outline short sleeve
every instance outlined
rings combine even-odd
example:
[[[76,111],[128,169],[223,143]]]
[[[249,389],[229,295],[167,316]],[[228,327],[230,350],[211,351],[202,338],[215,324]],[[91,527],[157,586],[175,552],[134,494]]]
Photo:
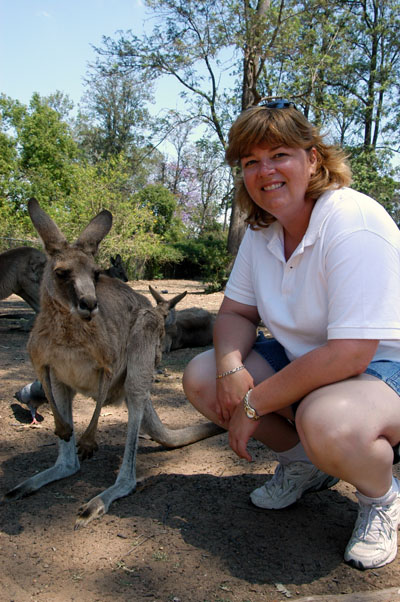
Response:
[[[257,306],[257,302],[254,290],[252,271],[252,231],[248,228],[246,231],[239,248],[239,250],[225,290],[225,295],[229,298],[240,303],[253,306]]]
[[[400,339],[400,260],[398,248],[379,234],[366,230],[361,230],[337,237],[325,255],[328,293],[328,339],[346,338],[375,339]]]

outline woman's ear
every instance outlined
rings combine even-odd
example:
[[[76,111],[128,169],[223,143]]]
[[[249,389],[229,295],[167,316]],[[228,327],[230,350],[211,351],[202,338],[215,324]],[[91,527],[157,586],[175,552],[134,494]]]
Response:
[[[319,161],[318,160],[318,153],[315,147],[312,147],[308,152],[308,156],[310,164],[310,175],[314,175],[316,173],[318,166]]]

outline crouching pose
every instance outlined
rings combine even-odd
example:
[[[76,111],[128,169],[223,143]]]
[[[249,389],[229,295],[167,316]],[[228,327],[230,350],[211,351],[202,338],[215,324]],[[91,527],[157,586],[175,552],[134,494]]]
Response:
[[[341,479],[355,486],[359,509],[355,528],[345,551],[345,561],[360,569],[384,566],[395,558],[397,551],[397,530],[400,519],[400,484],[391,474],[400,436],[400,230],[382,206],[370,198],[348,187],[352,176],[342,149],[326,144],[319,132],[291,102],[280,100],[243,111],[231,128],[226,157],[231,166],[240,166],[238,201],[247,215],[248,226],[230,277],[214,330],[214,349],[196,356],[186,368],[183,381],[187,397],[200,412],[229,431],[229,444],[239,457],[251,460],[246,444],[252,436],[276,452],[278,463],[274,477],[250,494],[253,504],[264,509],[284,509],[306,493],[328,488]],[[270,339],[256,333],[261,318],[274,338]]]

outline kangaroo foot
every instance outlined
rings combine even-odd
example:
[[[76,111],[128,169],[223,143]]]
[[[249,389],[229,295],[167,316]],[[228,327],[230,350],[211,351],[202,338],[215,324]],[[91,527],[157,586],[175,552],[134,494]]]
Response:
[[[87,503],[80,507],[76,521],[74,529],[76,530],[82,527],[84,527],[90,522],[96,518],[98,518],[105,514],[107,510],[106,509],[103,501],[100,496],[97,496],[91,500]]]
[[[98,446],[95,440],[91,439],[87,439],[82,436],[79,441],[77,447],[79,459],[83,461],[83,460],[91,458],[96,451],[98,450]]]

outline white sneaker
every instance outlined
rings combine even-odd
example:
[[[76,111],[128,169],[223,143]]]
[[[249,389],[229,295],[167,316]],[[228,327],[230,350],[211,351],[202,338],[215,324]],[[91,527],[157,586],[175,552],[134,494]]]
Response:
[[[398,493],[394,501],[390,504],[385,506],[377,504],[368,505],[361,502],[359,497],[359,504],[358,515],[352,535],[345,551],[344,558],[346,562],[358,569],[378,568],[393,561],[397,553],[397,531],[400,521],[400,493]]]
[[[261,487],[254,490],[250,495],[251,500],[253,504],[261,508],[270,509],[281,509],[291,505],[301,498],[303,494],[320,491],[329,488],[340,480],[322,472],[312,464],[304,462],[293,462],[286,465],[278,464],[273,477]]]

